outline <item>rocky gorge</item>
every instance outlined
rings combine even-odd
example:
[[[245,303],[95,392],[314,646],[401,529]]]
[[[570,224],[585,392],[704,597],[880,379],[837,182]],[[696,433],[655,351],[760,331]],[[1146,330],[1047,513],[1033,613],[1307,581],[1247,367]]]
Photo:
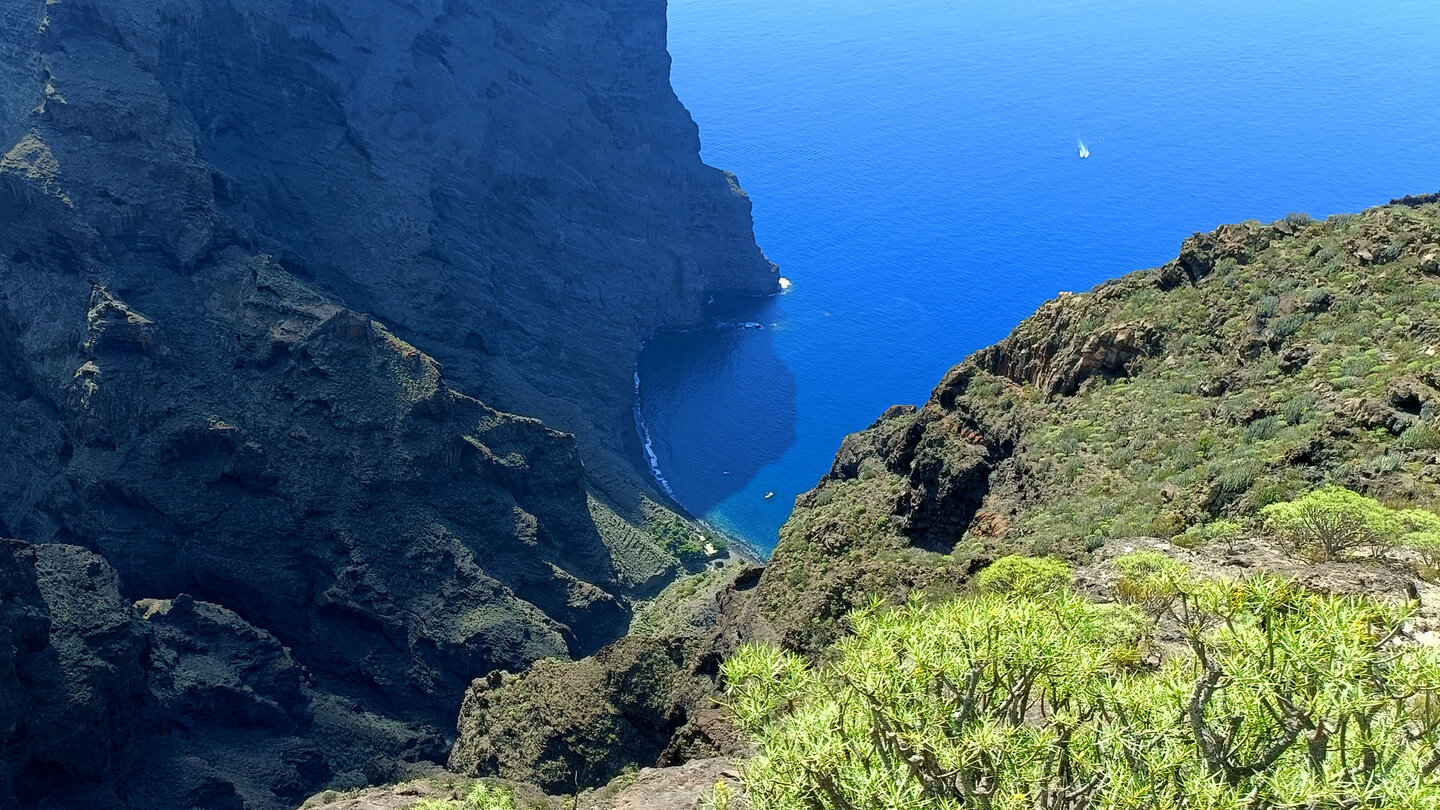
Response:
[[[778,275],[753,242],[748,202],[734,178],[700,163],[696,129],[669,87],[663,2],[113,2],[5,0],[0,14],[0,505],[7,643],[0,668],[0,804],[41,807],[287,807],[324,785],[389,781],[409,763],[442,760],[463,687],[486,672],[592,653],[628,630],[634,601],[653,594],[685,567],[652,524],[671,522],[640,465],[631,409],[634,351],[655,329],[699,321],[712,293],[773,293]]]
[[[1265,507],[1325,485],[1340,485],[1393,505],[1433,511],[1440,492],[1440,331],[1440,195],[1421,195],[1319,222],[1299,214],[1268,224],[1250,221],[1189,238],[1172,262],[1049,301],[1003,340],[957,363],[922,406],[897,405],[842,443],[829,472],[797,502],[764,569],[737,567],[677,583],[655,604],[668,620],[642,622],[630,636],[586,660],[476,681],[467,693],[449,766],[464,775],[508,778],[562,793],[578,772],[595,785],[627,782],[627,768],[726,757],[742,762],[756,751],[736,727],[721,664],[747,644],[761,643],[827,662],[851,630],[851,613],[873,604],[940,601],[972,592],[976,576],[1007,555],[1052,556],[1076,565],[1075,586],[1103,601],[1112,601],[1117,558],[1141,549],[1222,579],[1267,572],[1323,593],[1374,597],[1422,606],[1415,627],[1428,634],[1435,622],[1433,573],[1422,560],[1364,556],[1322,563],[1277,546],[1258,517]],[[698,788],[681,803],[630,806],[703,807]]]
[[[1211,573],[1270,571],[1324,592],[1424,601],[1418,627],[1432,633],[1434,589],[1413,557],[1305,561],[1270,542],[1256,521],[1266,507],[1338,484],[1397,508],[1432,508],[1440,491],[1440,197],[1409,197],[1354,215],[1232,224],[1185,240],[1172,262],[1048,302],[998,344],[960,360],[921,405],[897,405],[842,443],[827,474],[798,500],[769,563],[698,567],[682,548],[695,528],[667,507],[644,470],[632,419],[635,349],[657,329],[699,322],[712,294],[772,294],[778,273],[757,248],[739,181],[699,162],[697,130],[669,87],[663,0],[302,0],[282,5],[243,0],[0,0],[0,538],[0,605],[0,808],[480,808],[494,785],[526,807],[690,808],[743,788],[742,764],[756,749],[726,703],[725,664],[750,643],[823,662],[852,631],[855,609],[964,595],[997,561],[1021,553],[1073,565],[1076,589],[1103,601],[1118,581],[1115,559],[1141,548]]]

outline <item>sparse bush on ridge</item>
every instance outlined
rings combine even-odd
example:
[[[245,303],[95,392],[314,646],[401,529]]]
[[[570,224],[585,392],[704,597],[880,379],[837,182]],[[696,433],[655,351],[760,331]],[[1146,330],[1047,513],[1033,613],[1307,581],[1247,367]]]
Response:
[[[1114,562],[1121,575],[1115,583],[1115,595],[1121,601],[1140,606],[1148,615],[1157,615],[1169,609],[1180,595],[1191,583],[1188,566],[1155,551],[1137,551],[1117,557]]]
[[[411,810],[515,810],[514,797],[509,791],[502,787],[477,782],[463,800],[425,799],[411,806]]]
[[[1072,576],[1069,565],[1059,559],[1016,555],[1008,555],[997,560],[976,575],[975,585],[978,590],[988,593],[1007,594],[1024,597],[1042,597],[1070,587]]]
[[[1314,561],[1334,561],[1360,549],[1369,549],[1376,557],[1391,548],[1403,533],[1403,524],[1393,510],[1388,509],[1375,500],[1338,486],[1328,486],[1309,493],[1296,499],[1267,506],[1260,513],[1266,528],[1284,547],[1301,557]]]
[[[1415,567],[1418,575],[1428,581],[1434,582],[1440,579],[1440,516],[1426,510],[1409,509],[1398,513],[1404,532],[1400,539],[1400,545],[1414,552],[1418,559]]]
[[[742,773],[755,810],[903,810],[981,808],[988,810],[1135,810],[1139,808],[1417,810],[1440,807],[1440,657],[1435,648],[1396,643],[1409,611],[1362,598],[1317,595],[1284,580],[1261,576],[1235,583],[1197,582],[1150,558],[1134,555],[1126,566],[1142,579],[1158,577],[1177,586],[1165,610],[1166,623],[1179,628],[1190,650],[1149,668],[1139,663],[1154,625],[1129,607],[1095,604],[1067,589],[1024,600],[1007,593],[983,593],[947,602],[861,610],[852,616],[855,635],[833,647],[829,665],[814,666],[773,646],[748,646],[724,666],[727,694],[739,725],[759,746]]]

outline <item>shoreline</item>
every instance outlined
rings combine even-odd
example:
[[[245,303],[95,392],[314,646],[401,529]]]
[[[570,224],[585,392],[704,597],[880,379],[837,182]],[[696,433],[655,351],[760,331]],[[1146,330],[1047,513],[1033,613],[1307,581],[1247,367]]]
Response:
[[[707,533],[716,535],[726,543],[727,551],[714,559],[724,562],[736,558],[762,567],[768,563],[769,555],[762,552],[754,542],[722,528],[711,520],[693,513],[678,497],[665,474],[658,458],[650,428],[644,417],[641,398],[642,382],[640,371],[640,358],[649,342],[660,334],[689,334],[731,331],[739,332],[766,329],[774,325],[751,320],[739,321],[727,321],[712,313],[710,324],[657,329],[650,338],[641,341],[636,351],[633,369],[634,395],[632,410],[636,430],[648,471],[679,514]],[[788,293],[792,286],[789,279],[781,278],[778,291],[763,295],[742,295],[741,298],[762,299],[773,298]],[[707,303],[714,306],[716,297],[712,295]]]

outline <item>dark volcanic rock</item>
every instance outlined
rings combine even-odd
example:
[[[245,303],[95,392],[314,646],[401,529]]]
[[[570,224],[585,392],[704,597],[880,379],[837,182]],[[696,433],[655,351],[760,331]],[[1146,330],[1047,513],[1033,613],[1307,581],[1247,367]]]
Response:
[[[675,584],[642,618],[643,628],[581,661],[542,661],[520,676],[497,672],[476,680],[466,693],[458,721],[458,737],[448,767],[464,775],[495,776],[533,783],[555,794],[604,785],[630,765],[672,765],[699,758],[741,754],[744,744],[724,709],[715,702],[720,663],[736,651],[741,640],[768,638],[768,626],[756,619],[752,597],[761,569],[740,565]]]
[[[530,780],[552,793],[573,790],[576,785],[593,786],[607,782],[633,761],[656,761],[680,723],[671,717],[673,695],[691,652],[684,638],[649,639],[637,636],[624,639],[581,662],[540,661],[522,676],[494,673],[471,684],[461,707],[458,742],[450,757],[450,767],[462,773],[475,773]]]
[[[0,764],[0,803],[7,807],[222,807],[287,808],[296,805],[318,785],[338,779],[364,783],[361,772],[377,753],[399,763],[440,757],[445,744],[434,730],[389,723],[354,706],[341,706],[315,689],[311,677],[273,636],[252,626],[227,609],[182,595],[170,600],[123,601],[114,569],[94,553],[67,544],[32,545],[6,540],[0,553],[0,617],[5,618],[0,644],[0,731],[5,737]]]
[[[635,443],[631,411],[633,352],[657,327],[695,322],[712,291],[775,292],[777,275],[753,243],[748,201],[732,178],[699,162],[697,131],[668,85],[664,0],[415,0],[378,6],[366,0],[297,3],[165,1],[161,3],[7,0],[7,69],[0,125],[0,209],[38,240],[7,240],[0,254],[100,276],[114,288],[162,286],[164,274],[194,272],[228,244],[266,252],[359,310],[374,312],[442,361],[461,388],[503,409],[531,414],[581,436],[586,456],[612,478],[634,472],[620,458]]]
[[[131,784],[116,801],[132,806],[262,807],[362,769],[369,757],[434,758],[443,753],[423,724],[449,728],[464,686],[480,673],[596,651],[626,630],[632,586],[660,587],[675,561],[646,538],[617,545],[591,517],[606,501],[631,518],[649,479],[636,468],[632,411],[634,349],[658,327],[697,321],[711,292],[773,293],[777,274],[752,241],[748,201],[732,178],[699,162],[697,131],[669,87],[661,0],[466,0],[262,2],[0,0],[0,534],[84,547],[110,563],[79,567],[65,589],[94,592],[92,624],[47,635],[51,673],[31,683],[57,752],[30,756],[15,778],[36,796],[107,769],[156,733],[193,753],[220,745],[178,719],[197,711],[245,728],[248,754],[212,774]],[[27,650],[46,614],[17,608],[12,647]],[[185,593],[198,601],[131,615],[130,600]],[[343,755],[292,742],[331,733]],[[214,682],[198,676],[213,666],[234,673]],[[115,721],[86,737],[98,715]]]
[[[18,748],[7,757],[14,768],[12,790],[22,805],[47,800],[64,807],[56,797],[90,795],[84,784],[98,782],[129,765],[130,744],[142,734],[145,681],[143,672],[144,638],[122,597],[114,571],[98,556],[74,546],[52,545],[34,547],[10,542],[6,566],[24,581],[34,577],[38,605],[20,594],[21,604],[37,605],[49,621],[42,647],[36,648],[41,637],[32,637],[27,650],[15,657],[21,715],[6,744]],[[107,798],[118,788],[107,784],[99,794]]]
[[[69,373],[48,379],[31,371],[39,393],[16,407],[52,407],[60,435],[17,434],[34,467],[54,476],[44,489],[33,483],[5,509],[6,522],[34,540],[81,540],[112,559],[129,593],[188,593],[225,605],[285,640],[329,688],[369,699],[387,711],[442,720],[471,676],[488,669],[592,649],[623,631],[626,620],[608,552],[591,522],[574,439],[530,419],[501,414],[446,387],[437,364],[369,318],[342,308],[304,287],[270,261],[227,249],[142,314],[108,290],[95,288],[83,323],[93,324],[104,308],[107,338],[82,342]],[[165,347],[156,356],[132,350],[133,341],[111,340],[116,323],[139,323]]]

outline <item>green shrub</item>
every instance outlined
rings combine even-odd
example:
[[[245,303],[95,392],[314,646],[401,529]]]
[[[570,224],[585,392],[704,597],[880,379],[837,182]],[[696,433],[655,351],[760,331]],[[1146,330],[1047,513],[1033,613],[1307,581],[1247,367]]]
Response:
[[[707,791],[701,797],[699,803],[699,810],[731,810],[740,806],[737,791],[724,781],[718,781]]]
[[[1374,471],[1382,474],[1395,472],[1403,468],[1406,463],[1406,458],[1403,454],[1395,453],[1386,453],[1371,460],[1369,463],[1370,468]]]
[[[1286,549],[1306,559],[1314,561],[1333,561],[1362,548],[1369,548],[1374,555],[1382,554],[1400,538],[1403,527],[1395,513],[1374,500],[1342,487],[1330,486],[1313,491],[1295,500],[1271,504],[1260,511],[1265,526]]]
[[[1288,337],[1298,332],[1312,316],[1305,313],[1297,312],[1280,317],[1271,324],[1271,332],[1278,337]]]
[[[1205,538],[1200,534],[1197,527],[1191,527],[1193,530],[1172,536],[1169,541],[1173,545],[1185,549],[1194,549],[1200,547],[1205,542]]]
[[[775,647],[748,647],[723,667],[730,705],[758,748],[741,773],[754,810],[1012,810],[1279,810],[1359,808],[1418,810],[1440,807],[1440,777],[1430,765],[1440,743],[1440,658],[1435,649],[1389,643],[1408,614],[1364,599],[1314,595],[1281,580],[1258,578],[1236,584],[1191,585],[1171,613],[1191,651],[1153,668],[1136,666],[1153,630],[1132,612],[1090,602],[1068,590],[1025,601],[989,593],[942,604],[862,611],[851,618],[857,634],[833,648],[830,665],[813,667]]]
[[[1297,425],[1303,422],[1314,409],[1316,404],[1316,397],[1307,391],[1287,401],[1283,407],[1283,415],[1288,425]]]
[[[1184,533],[1171,538],[1171,543],[1182,548],[1193,549],[1210,542],[1222,542],[1228,545],[1232,544],[1243,534],[1243,526],[1239,522],[1221,519],[1189,527]]]
[[[1219,519],[1203,525],[1203,531],[1207,540],[1213,540],[1225,542],[1233,542],[1243,534],[1244,526],[1238,521]]]
[[[1400,544],[1416,553],[1418,560],[1415,567],[1417,575],[1429,582],[1435,582],[1440,581],[1440,532],[1413,532],[1404,536]]]
[[[1403,526],[1404,533],[1400,539],[1400,545],[1414,552],[1417,556],[1416,573],[1422,578],[1431,582],[1440,581],[1440,516],[1427,510],[1409,509],[1400,512],[1398,516]]]
[[[1319,312],[1328,308],[1332,300],[1333,296],[1327,289],[1311,288],[1302,293],[1297,299],[1303,310],[1310,312]]]
[[[411,806],[411,810],[515,810],[513,795],[505,788],[477,782],[463,800],[441,800],[431,799],[423,800]]]
[[[1258,471],[1253,464],[1243,461],[1231,463],[1222,468],[1215,477],[1215,482],[1220,494],[1224,496],[1233,497],[1241,495],[1251,488],[1258,476]]]
[[[1419,450],[1440,450],[1440,432],[1432,422],[1423,420],[1415,423],[1405,430],[1398,440],[1400,445],[1406,449]]]
[[[1155,551],[1136,551],[1115,558],[1114,563],[1120,575],[1115,584],[1115,595],[1120,601],[1141,606],[1149,613],[1157,614],[1166,610],[1191,583],[1188,566]]]
[[[1010,555],[1001,558],[979,572],[975,579],[976,586],[980,591],[988,593],[1012,594],[1027,597],[1037,597],[1057,592],[1069,587],[1072,577],[1070,567],[1060,559]]]
[[[1244,434],[1246,442],[1253,442],[1262,441],[1273,437],[1279,430],[1281,425],[1278,417],[1271,415],[1257,419],[1246,426]]]

